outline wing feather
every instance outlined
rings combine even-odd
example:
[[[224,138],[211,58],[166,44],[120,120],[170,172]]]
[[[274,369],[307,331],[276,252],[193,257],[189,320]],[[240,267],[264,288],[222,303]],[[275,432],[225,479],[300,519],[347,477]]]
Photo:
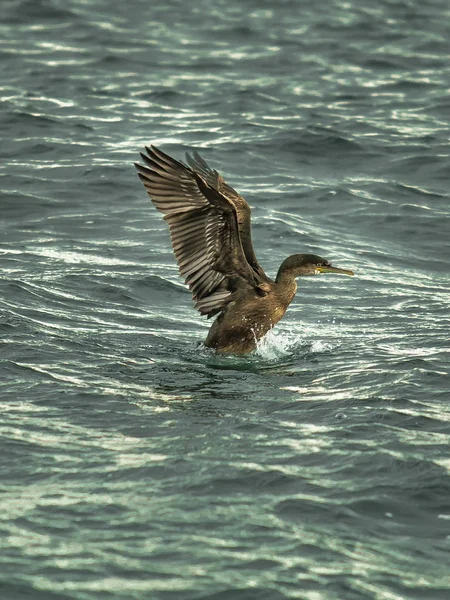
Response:
[[[186,152],[186,158],[188,163],[193,170],[200,174],[205,181],[212,187],[216,189],[224,195],[230,203],[234,205],[236,209],[238,218],[238,222],[242,245],[245,256],[248,262],[255,272],[262,280],[269,281],[267,276],[257,260],[254,250],[251,235],[251,210],[245,199],[232,187],[226,183],[217,171],[211,168],[208,164],[198,153],[194,151],[191,156]]]
[[[209,317],[222,311],[240,285],[256,287],[263,280],[254,265],[248,263],[248,250],[244,250],[242,243],[241,215],[233,193],[248,207],[248,226],[250,227],[250,210],[246,202],[196,153],[188,159],[193,168],[187,167],[151,145],[141,156],[143,164],[136,164],[138,175],[156,208],[162,212],[169,226],[173,250],[182,276],[192,292],[198,310]]]

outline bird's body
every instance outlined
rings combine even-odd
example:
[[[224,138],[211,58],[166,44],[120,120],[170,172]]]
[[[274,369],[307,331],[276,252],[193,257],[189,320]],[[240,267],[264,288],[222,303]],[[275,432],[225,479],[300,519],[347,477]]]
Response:
[[[244,198],[228,185],[216,171],[211,169],[199,155],[187,156],[189,167],[179,162],[152,146],[141,156],[145,165],[136,164],[140,178],[156,208],[163,212],[169,225],[173,249],[180,271],[191,291],[198,310],[209,317],[218,315],[207,336],[205,345],[223,353],[243,354],[255,349],[257,342],[281,319],[294,296],[297,288],[295,278],[302,275],[314,275],[320,272],[354,274],[350,271],[333,267],[326,260],[311,254],[296,254],[282,262],[275,281],[269,278],[257,261],[251,240],[250,209]]]
[[[288,306],[294,297],[297,286],[294,280],[291,285],[281,288],[274,282],[267,285],[267,293],[261,295],[256,292],[239,290],[236,294],[236,299],[231,301],[213,323],[205,342],[206,346],[214,348],[220,352],[233,353],[237,354],[249,352],[255,348],[258,340],[262,338],[284,315]]]

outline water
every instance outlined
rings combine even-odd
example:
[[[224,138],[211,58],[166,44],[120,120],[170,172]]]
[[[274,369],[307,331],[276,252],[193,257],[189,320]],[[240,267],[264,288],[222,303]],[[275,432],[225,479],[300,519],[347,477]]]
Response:
[[[5,600],[37,599],[278,600],[447,599],[449,595],[450,517],[449,250],[448,49],[450,10],[447,1],[322,2],[217,0],[113,3],[102,0],[11,0],[3,3],[0,42],[1,100],[0,296],[1,476],[0,597]],[[299,282],[299,292],[285,317],[253,356],[220,358],[200,346],[209,324],[192,309],[191,299],[178,276],[164,222],[148,200],[132,166],[144,144],[153,143],[177,158],[195,148],[252,204],[254,245],[261,264],[273,276],[284,257],[297,252],[313,252],[356,272],[356,277],[319,277]]]

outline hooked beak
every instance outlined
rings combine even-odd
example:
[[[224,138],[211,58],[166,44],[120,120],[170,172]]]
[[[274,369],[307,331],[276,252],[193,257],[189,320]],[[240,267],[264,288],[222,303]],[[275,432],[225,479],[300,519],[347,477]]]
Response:
[[[332,273],[348,275],[353,276],[354,272],[350,270],[344,269],[339,268],[331,266],[318,266],[317,265],[316,270],[322,273]]]

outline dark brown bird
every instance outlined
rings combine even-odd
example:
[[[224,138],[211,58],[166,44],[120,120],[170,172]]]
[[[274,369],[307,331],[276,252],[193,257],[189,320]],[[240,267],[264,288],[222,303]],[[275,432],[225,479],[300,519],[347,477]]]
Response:
[[[296,277],[315,275],[321,273],[337,273],[353,275],[352,271],[333,267],[327,260],[312,254],[296,254],[286,259],[281,265],[275,280],[269,278],[256,260],[251,237],[250,208],[244,198],[225,182],[218,172],[213,170],[195,151],[192,156],[186,155],[189,166],[185,165],[152,146],[141,154],[144,165],[135,163],[139,176],[156,208],[162,212],[169,226],[173,249],[181,274],[192,293],[196,309],[209,318],[217,315],[204,344],[222,353],[244,354],[254,350],[258,341],[281,319],[296,293]]]

